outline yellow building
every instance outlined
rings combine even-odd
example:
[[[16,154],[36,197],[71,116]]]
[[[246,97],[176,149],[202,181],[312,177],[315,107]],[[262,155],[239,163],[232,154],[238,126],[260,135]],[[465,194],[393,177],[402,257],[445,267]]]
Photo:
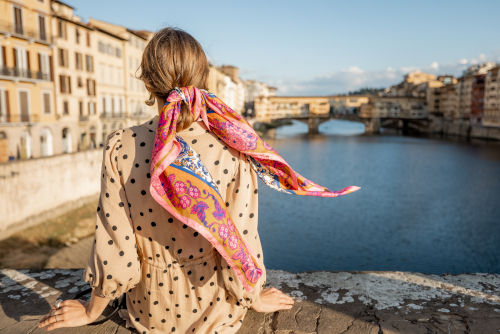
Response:
[[[482,120],[482,124],[485,126],[489,126],[500,127],[500,67],[498,64],[497,66],[489,70],[486,76],[484,99],[484,114]]]
[[[111,24],[101,21],[95,19],[89,18],[89,25],[94,29],[95,41],[95,63],[97,74],[97,107],[101,123],[99,140],[100,144],[104,142],[108,134],[117,129],[126,127],[127,121],[127,109],[125,101],[126,87],[124,78],[125,70],[125,57],[124,50],[126,39],[121,29]]]
[[[409,73],[404,76],[404,80],[400,83],[396,85],[390,87],[385,91],[385,95],[390,96],[404,96],[425,97],[426,91],[426,84],[431,81],[435,81],[436,77],[435,75],[422,72],[418,71],[414,71]]]
[[[310,114],[329,114],[330,107],[328,97],[322,96],[259,96],[255,98],[255,119],[258,121],[268,121],[273,119],[298,116],[306,116]]]
[[[55,34],[55,57],[54,70],[56,98],[56,111],[58,122],[58,135],[63,141],[57,145],[57,153],[65,153],[97,147],[99,142],[97,137],[99,124],[99,118],[97,112],[97,86],[95,74],[95,37],[94,30],[82,21],[80,17],[74,15],[74,8],[67,4],[59,1],[52,1],[52,29]]]
[[[371,96],[367,104],[362,104],[359,116],[365,118],[426,118],[427,114],[425,99],[420,97],[404,96]]]
[[[439,111],[445,119],[450,120],[454,118],[457,112],[458,104],[458,98],[457,85],[452,83],[445,85],[439,89]]]
[[[54,110],[53,65],[52,57],[53,37],[50,22],[50,4],[49,0],[40,1],[36,0],[14,1],[0,0],[0,43],[1,47],[0,58],[1,69],[0,74],[0,162],[16,159],[44,156],[53,154],[52,144],[54,132],[52,125],[55,118]]]
[[[331,113],[338,114],[350,114],[357,113],[360,109],[361,106],[369,102],[369,96],[361,95],[333,95],[328,97],[329,102],[331,111]]]
[[[438,76],[437,80],[433,80],[428,82],[427,91],[426,95],[427,107],[429,114],[433,114],[437,116],[442,116],[442,112],[440,109],[440,105],[441,87],[450,84],[456,84],[457,79],[450,75],[441,75],[443,76]]]

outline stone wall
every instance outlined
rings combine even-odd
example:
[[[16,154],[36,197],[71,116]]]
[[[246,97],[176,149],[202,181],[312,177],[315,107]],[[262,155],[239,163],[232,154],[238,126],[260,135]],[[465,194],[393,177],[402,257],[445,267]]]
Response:
[[[0,164],[0,235],[6,236],[8,230],[17,230],[39,222],[42,216],[53,217],[55,210],[60,212],[61,207],[70,206],[79,206],[83,202],[95,197],[99,193],[100,187],[100,172],[102,160],[102,148],[98,149],[59,155],[55,156],[15,161]]]

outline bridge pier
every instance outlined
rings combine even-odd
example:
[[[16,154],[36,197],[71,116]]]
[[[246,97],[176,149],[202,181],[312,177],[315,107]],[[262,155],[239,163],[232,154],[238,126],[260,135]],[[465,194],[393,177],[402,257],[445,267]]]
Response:
[[[376,134],[380,133],[380,119],[378,118],[371,118],[367,119],[364,119],[363,122],[365,126],[365,133],[370,134]]]
[[[320,119],[317,117],[309,117],[308,120],[308,124],[309,134],[317,134],[319,133],[319,129]]]

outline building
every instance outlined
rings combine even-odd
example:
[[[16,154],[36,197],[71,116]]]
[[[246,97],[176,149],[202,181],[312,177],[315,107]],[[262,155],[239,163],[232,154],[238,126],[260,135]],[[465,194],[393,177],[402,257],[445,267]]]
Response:
[[[426,97],[428,114],[442,117],[442,111],[440,110],[440,106],[441,88],[446,85],[453,84],[457,84],[457,79],[450,75],[442,75],[437,77],[437,80],[433,80],[428,82]]]
[[[369,102],[369,96],[363,95],[333,95],[328,97],[330,108],[330,114],[354,114],[360,111],[361,106]]]
[[[254,102],[256,98],[260,96],[265,97],[272,96],[276,96],[277,88],[272,86],[267,85],[266,83],[255,80],[245,80],[244,83],[244,94],[245,98],[244,111],[244,116],[255,117],[255,104]]]
[[[428,114],[424,98],[409,96],[371,96],[368,103],[361,105],[359,116],[363,118],[403,118],[410,119],[426,118]]]
[[[330,111],[330,107],[328,97],[322,96],[259,96],[255,98],[255,119],[258,121],[268,121],[274,119],[298,116],[308,116],[309,114],[324,115],[328,115]]]
[[[56,131],[53,126],[55,119],[54,94],[53,55],[54,42],[51,24],[50,0],[40,0],[12,1],[0,0],[0,10],[2,19],[0,23],[0,43],[1,47],[0,60],[0,162],[11,160],[51,155],[54,153],[52,147],[53,138]]]
[[[389,96],[404,96],[425,97],[427,85],[429,82],[436,81],[436,77],[435,75],[422,72],[418,71],[414,71],[409,73],[404,76],[404,80],[400,83],[387,88],[384,95]]]
[[[500,127],[500,65],[498,65],[488,71],[486,75],[485,81],[484,102],[484,110],[482,120],[482,125],[487,126],[496,127]]]
[[[75,15],[73,7],[60,1],[52,1],[52,29],[55,33],[55,53],[54,74],[55,80],[54,87],[56,94],[56,114],[58,133],[61,143],[56,145],[57,154],[65,153],[97,147],[98,143],[97,132],[99,125],[99,120],[97,112],[97,88],[95,72],[95,37],[94,30],[81,20],[81,18]]]
[[[243,83],[238,75],[239,71],[237,67],[229,65],[225,65],[217,67],[213,64],[209,64],[209,73],[207,83],[209,91],[213,93],[227,104],[232,109],[239,114],[242,114],[244,109],[245,91]]]
[[[89,25],[94,29],[97,79],[98,80],[97,95],[98,102],[97,105],[100,118],[100,131],[99,142],[103,143],[109,133],[117,129],[126,127],[127,121],[127,113],[125,100],[126,90],[126,85],[124,80],[126,55],[124,53],[126,38],[122,33],[122,29],[118,28],[114,25],[101,21],[95,19],[89,18]]]

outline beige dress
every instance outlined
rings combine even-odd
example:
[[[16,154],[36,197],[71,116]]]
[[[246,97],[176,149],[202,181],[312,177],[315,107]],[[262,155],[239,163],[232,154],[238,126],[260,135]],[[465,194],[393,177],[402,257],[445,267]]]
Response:
[[[231,216],[246,242],[255,252],[263,270],[263,274],[252,293],[248,293],[226,262],[209,242],[194,230],[173,217],[153,199],[149,191],[151,155],[158,115],[143,124],[115,131],[108,136],[104,147],[101,177],[101,191],[98,203],[94,246],[82,278],[93,287],[97,295],[113,299],[126,293],[127,311],[121,312],[121,316],[140,333],[236,333],[240,327],[246,313],[264,286],[266,279],[261,242],[257,231],[258,213],[257,177],[245,155],[225,145],[223,141],[210,132],[201,121],[195,122],[188,128],[178,133],[199,155],[217,184]]]

